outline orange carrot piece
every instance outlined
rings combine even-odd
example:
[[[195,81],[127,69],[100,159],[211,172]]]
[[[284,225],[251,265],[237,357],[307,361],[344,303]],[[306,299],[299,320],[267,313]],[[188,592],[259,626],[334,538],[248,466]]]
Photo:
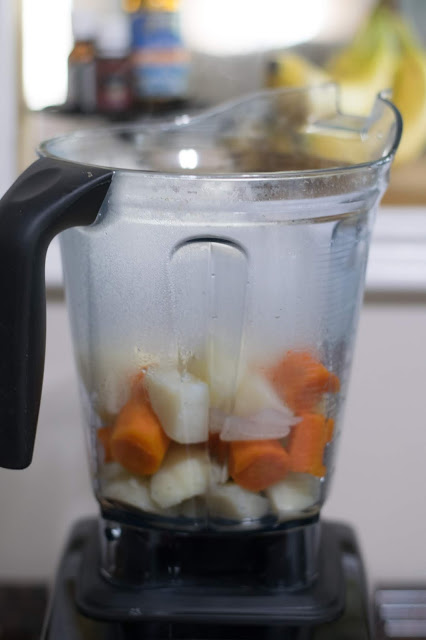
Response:
[[[234,481],[242,487],[255,492],[261,491],[283,479],[289,470],[289,456],[278,440],[263,440],[261,441],[234,441],[230,442],[229,453],[229,472]]]
[[[327,370],[322,363],[315,359],[307,351],[289,351],[281,361],[265,373],[279,395],[292,410],[299,415],[312,412],[324,393],[335,393],[339,391],[340,385],[338,377]]]
[[[309,473],[316,476],[322,477],[325,473],[326,469],[323,464],[323,456],[326,439],[326,422],[324,416],[317,414],[307,414],[302,417],[302,421],[293,427],[289,438],[288,451],[290,458],[290,469],[294,472]]]
[[[96,433],[97,437],[102,448],[104,453],[104,462],[108,463],[113,461],[113,457],[111,449],[111,438],[113,430],[113,426],[105,426],[98,429]]]
[[[211,455],[216,458],[219,463],[224,463],[228,457],[229,447],[229,443],[220,439],[220,433],[210,433],[208,441],[208,448]]]
[[[148,402],[134,394],[120,412],[114,425],[111,441],[111,448],[114,459],[130,472],[140,475],[152,475],[157,471],[161,464],[169,446],[170,440],[164,431],[157,417]]]

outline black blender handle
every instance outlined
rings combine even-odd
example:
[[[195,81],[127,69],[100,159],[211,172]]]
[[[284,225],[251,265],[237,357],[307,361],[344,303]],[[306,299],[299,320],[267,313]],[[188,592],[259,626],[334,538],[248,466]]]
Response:
[[[44,369],[46,322],[45,281],[45,259],[48,246],[55,235],[70,227],[93,224],[111,183],[113,171],[45,158],[41,158],[29,167],[17,180],[0,201],[0,466],[12,469],[25,468],[31,463],[38,417]]]

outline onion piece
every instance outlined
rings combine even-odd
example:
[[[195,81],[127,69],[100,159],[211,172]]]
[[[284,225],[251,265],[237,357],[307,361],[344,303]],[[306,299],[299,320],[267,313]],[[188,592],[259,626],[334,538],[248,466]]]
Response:
[[[289,417],[287,413],[281,412],[274,409],[264,409],[247,418],[242,418],[238,416],[229,416],[225,418],[222,430],[220,434],[220,439],[224,441],[253,440],[278,439],[284,438],[290,433],[291,427],[299,423],[301,419],[294,416]]]

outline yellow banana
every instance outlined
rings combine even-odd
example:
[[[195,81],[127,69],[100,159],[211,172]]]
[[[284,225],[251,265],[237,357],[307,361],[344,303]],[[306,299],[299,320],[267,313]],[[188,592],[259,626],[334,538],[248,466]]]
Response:
[[[363,116],[369,115],[378,93],[383,90],[391,88],[393,81],[397,56],[396,40],[393,31],[390,27],[391,22],[388,11],[379,9],[374,12],[365,26],[359,31],[352,44],[329,62],[327,69],[333,79],[340,85],[340,104],[343,112]]]
[[[395,158],[395,164],[401,164],[413,160],[420,156],[426,145],[426,54],[405,22],[395,16],[394,28],[400,43],[401,53],[395,76],[393,87],[393,101],[401,113],[403,120],[403,132],[400,145]]]

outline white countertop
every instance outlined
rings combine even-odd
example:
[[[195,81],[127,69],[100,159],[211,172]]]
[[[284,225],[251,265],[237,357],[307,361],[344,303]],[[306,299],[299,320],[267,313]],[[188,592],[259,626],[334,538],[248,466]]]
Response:
[[[426,207],[382,207],[379,211],[375,225],[367,272],[366,290],[371,293],[419,293],[426,292]],[[61,288],[63,280],[59,244],[56,238],[49,248],[46,263],[46,283],[48,288]]]

